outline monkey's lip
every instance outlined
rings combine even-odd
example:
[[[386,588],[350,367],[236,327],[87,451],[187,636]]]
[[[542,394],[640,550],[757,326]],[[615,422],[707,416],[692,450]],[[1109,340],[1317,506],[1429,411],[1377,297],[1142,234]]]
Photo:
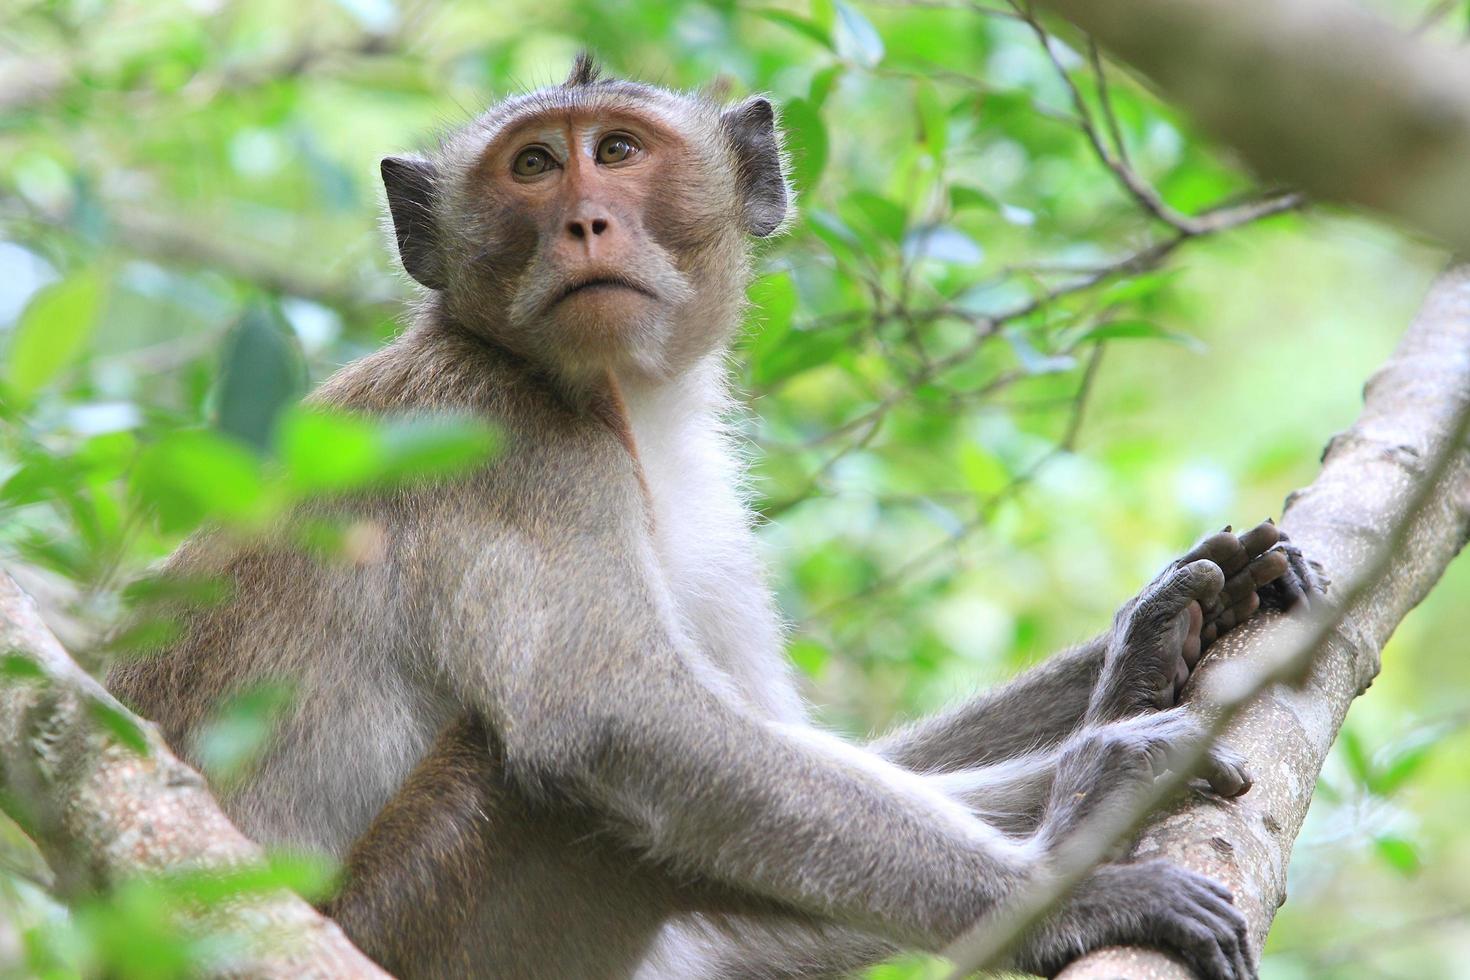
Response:
[[[559,303],[580,292],[599,289],[624,289],[639,293],[652,299],[657,299],[657,295],[650,289],[640,283],[619,276],[599,275],[577,281],[562,291],[555,302]]]

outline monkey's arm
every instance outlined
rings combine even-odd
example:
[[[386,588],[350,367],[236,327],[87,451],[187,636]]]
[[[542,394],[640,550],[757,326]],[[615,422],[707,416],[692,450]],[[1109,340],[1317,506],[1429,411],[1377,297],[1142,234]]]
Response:
[[[506,779],[518,792],[547,801],[572,800],[602,814],[610,832],[660,863],[811,914],[870,930],[898,943],[932,949],[951,939],[1024,880],[1037,860],[1028,844],[1010,839],[916,775],[814,730],[771,722],[749,714],[677,633],[640,525],[587,521],[565,552],[548,559],[536,541],[506,537],[466,567],[450,601],[460,605],[432,618],[451,625],[472,617],[501,626],[488,637],[446,627],[435,640],[446,678],[469,709],[480,711],[503,745]]]

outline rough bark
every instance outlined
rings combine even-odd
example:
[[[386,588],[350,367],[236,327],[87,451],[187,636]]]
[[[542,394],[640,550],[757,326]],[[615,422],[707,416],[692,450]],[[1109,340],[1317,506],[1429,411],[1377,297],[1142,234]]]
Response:
[[[71,659],[39,617],[35,605],[9,576],[0,571],[0,653],[7,655],[6,672],[29,680],[7,678],[0,688],[0,778],[9,806],[31,833],[64,891],[103,887],[140,875],[239,867],[264,860],[260,849],[234,827],[217,806],[200,776],[170,753],[156,729],[132,716]],[[220,927],[244,941],[240,957],[225,965],[231,974],[287,978],[382,978],[387,976],[350,943],[337,926],[296,895],[283,890],[230,903]],[[146,753],[130,748],[98,718],[111,710],[132,721],[147,744]]]
[[[1404,34],[1358,5],[1340,0],[1037,0],[1037,4],[1064,17],[1153,81],[1167,98],[1187,110],[1193,119],[1237,149],[1258,171],[1308,190],[1317,197],[1366,206],[1391,214],[1462,248],[1470,248],[1470,55],[1464,52]]]
[[[1431,461],[1448,450],[1456,456],[1408,531],[1391,567],[1348,613],[1300,687],[1277,686],[1250,704],[1228,727],[1224,738],[1255,763],[1254,789],[1235,802],[1194,796],[1150,823],[1132,852],[1139,857],[1162,856],[1228,883],[1250,923],[1253,948],[1259,953],[1277,909],[1285,899],[1286,872],[1292,846],[1308,808],[1319,772],[1351,702],[1367,688],[1379,670],[1381,650],[1401,619],[1423,599],[1470,536],[1470,453],[1445,445],[1470,394],[1470,265],[1442,275],[1392,357],[1366,385],[1364,410],[1354,425],[1329,443],[1320,475],[1310,486],[1291,495],[1281,524],[1291,537],[1339,583],[1358,580],[1383,544],[1384,530],[1401,520]],[[1212,691],[1238,682],[1239,673],[1260,669],[1280,653],[1280,625],[1262,619],[1226,637],[1200,668],[1194,699],[1208,710]],[[1064,970],[1066,980],[1186,978],[1191,974],[1171,958],[1152,950],[1114,948],[1093,953]]]

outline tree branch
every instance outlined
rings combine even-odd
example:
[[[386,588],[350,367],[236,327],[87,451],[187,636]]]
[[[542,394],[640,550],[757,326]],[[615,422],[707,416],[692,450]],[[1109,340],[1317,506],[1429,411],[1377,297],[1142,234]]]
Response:
[[[1338,582],[1360,582],[1363,591],[1328,638],[1302,686],[1276,686],[1251,702],[1225,729],[1224,739],[1256,763],[1254,789],[1237,801],[1191,798],[1151,823],[1132,851],[1137,858],[1161,856],[1227,883],[1249,922],[1253,947],[1259,953],[1277,908],[1285,899],[1286,871],[1293,843],[1307,811],[1318,774],[1352,700],[1366,689],[1379,670],[1381,649],[1404,616],[1423,599],[1470,536],[1470,458],[1465,451],[1463,433],[1470,396],[1470,265],[1442,275],[1394,354],[1367,384],[1364,409],[1354,426],[1330,441],[1321,473],[1311,486],[1289,497],[1282,528]],[[1246,673],[1269,671],[1279,657],[1279,641],[1269,623],[1258,621],[1225,637],[1206,660],[1195,683],[1198,701],[1208,704]],[[1065,980],[1188,978],[1191,974],[1171,958],[1153,950],[1115,948],[1092,953],[1063,972]],[[1399,541],[1384,541],[1384,532],[1409,518]],[[1372,566],[1386,546],[1392,552],[1380,576]]]
[[[0,782],[8,808],[36,841],[65,892],[105,887],[139,876],[216,870],[224,872],[263,862],[262,852],[233,826],[216,805],[200,776],[170,753],[156,729],[133,716],[72,660],[41,619],[34,603],[9,576],[0,571],[0,645],[7,682],[0,703]],[[383,978],[387,976],[351,944],[337,926],[297,896],[283,889],[231,902],[214,915],[242,945],[222,968],[233,974],[270,978]],[[139,738],[146,744],[142,753],[125,743]]]

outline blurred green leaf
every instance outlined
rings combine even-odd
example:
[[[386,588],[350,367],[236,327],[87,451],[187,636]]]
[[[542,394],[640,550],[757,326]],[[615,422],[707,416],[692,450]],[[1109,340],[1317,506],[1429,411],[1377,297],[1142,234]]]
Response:
[[[877,66],[883,60],[884,48],[882,38],[872,24],[859,10],[843,0],[835,0],[836,20],[834,31],[835,48],[841,56],[862,66],[870,68]]]
[[[26,680],[43,679],[45,675],[38,663],[31,657],[21,652],[10,652],[0,658],[0,676],[13,680]]]
[[[220,430],[263,451],[269,448],[278,414],[305,392],[305,373],[294,334],[274,304],[258,304],[248,311],[233,332],[227,346],[219,388],[217,424]]]
[[[233,695],[226,700],[204,724],[196,737],[195,750],[200,764],[217,785],[231,786],[248,771],[249,767],[267,749],[277,721],[293,701],[293,687],[283,683],[263,683]]]
[[[82,272],[45,288],[35,294],[25,310],[12,336],[7,360],[5,380],[10,393],[18,402],[27,402],[81,354],[95,326],[103,295],[103,283],[95,272]]]
[[[180,430],[169,433],[143,451],[132,476],[132,491],[143,506],[154,509],[164,531],[187,531],[209,520],[243,521],[257,515],[264,501],[264,485],[259,459],[241,445],[208,430]]]
[[[1377,853],[1387,864],[1403,875],[1412,876],[1418,873],[1422,866],[1418,851],[1413,843],[1403,838],[1390,835],[1376,837],[1374,844]]]
[[[799,195],[809,194],[815,188],[825,166],[828,152],[828,140],[825,126],[816,108],[804,99],[796,98],[783,103],[781,116],[786,132],[785,144],[791,160],[791,178]]]
[[[102,700],[91,700],[88,705],[88,714],[120,743],[137,753],[147,755],[149,748],[147,739],[135,720],[126,712]]]
[[[830,50],[835,50],[833,42],[828,32],[811,19],[788,11],[768,8],[759,8],[752,11],[755,15],[787,27],[804,37]]]
[[[1202,351],[1206,348],[1198,339],[1185,334],[1167,330],[1152,322],[1133,319],[1124,319],[1105,322],[1088,327],[1069,339],[1074,344],[1112,340],[1129,340],[1133,339],[1162,340],[1181,345],[1196,351]]]

